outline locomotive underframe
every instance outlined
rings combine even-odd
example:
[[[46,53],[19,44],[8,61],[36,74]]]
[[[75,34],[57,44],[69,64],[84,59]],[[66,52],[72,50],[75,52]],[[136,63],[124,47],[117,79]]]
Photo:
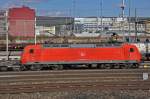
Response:
[[[92,68],[95,67],[93,68],[106,69],[118,69],[116,68],[121,69],[136,68],[140,67],[139,66],[139,63],[136,61],[130,61],[126,60],[128,61],[86,61],[82,62],[84,61],[80,62],[82,61],[74,62],[61,62],[63,61],[59,62],[30,62],[26,64],[25,64],[21,66],[25,69],[32,70],[40,70],[44,68],[48,68],[57,70],[60,69],[66,68],[77,67],[82,67],[80,66]]]

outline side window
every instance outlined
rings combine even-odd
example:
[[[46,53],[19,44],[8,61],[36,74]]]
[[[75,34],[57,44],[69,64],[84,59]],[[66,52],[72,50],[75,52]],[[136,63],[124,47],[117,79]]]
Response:
[[[34,49],[30,49],[29,52],[31,54],[35,53],[34,52]]]
[[[130,48],[130,52],[134,52],[134,49],[132,48]]]

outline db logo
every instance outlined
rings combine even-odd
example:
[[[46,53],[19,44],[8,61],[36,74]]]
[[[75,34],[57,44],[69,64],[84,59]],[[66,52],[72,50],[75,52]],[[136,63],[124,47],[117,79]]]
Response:
[[[84,52],[80,52],[82,53],[80,54],[82,57],[86,55]]]

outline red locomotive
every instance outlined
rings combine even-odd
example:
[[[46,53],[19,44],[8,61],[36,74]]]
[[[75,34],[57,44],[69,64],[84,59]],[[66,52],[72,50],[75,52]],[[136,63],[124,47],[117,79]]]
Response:
[[[41,69],[44,67],[49,67],[53,69],[62,69],[62,68],[74,65],[80,65],[93,66],[93,64],[97,66],[99,68],[136,68],[138,67],[140,62],[141,62],[141,55],[136,46],[129,44],[123,44],[120,46],[102,46],[95,44],[45,44],[41,45],[28,45],[24,50],[21,57],[21,63],[23,67],[30,69]]]

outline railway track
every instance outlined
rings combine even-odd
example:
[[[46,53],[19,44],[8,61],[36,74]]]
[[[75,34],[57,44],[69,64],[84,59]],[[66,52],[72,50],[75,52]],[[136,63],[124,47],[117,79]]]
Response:
[[[89,83],[80,83],[82,82],[78,83],[54,83],[40,84],[36,84],[20,85],[15,85],[11,86],[13,85],[5,86],[0,86],[0,91],[1,95],[3,93],[26,93],[41,92],[58,91],[63,91],[67,90],[65,91],[72,90],[93,90],[91,89],[102,90],[106,89],[113,90],[149,90],[150,88],[147,86],[150,86],[150,82],[145,82],[139,81],[138,83],[135,81],[130,82],[132,81],[128,82],[123,82],[125,83],[121,82],[120,83],[118,82],[105,82]]]
[[[150,90],[150,77],[145,80],[143,80],[143,73],[147,73],[149,76],[150,72],[150,69],[142,69],[126,70],[122,70],[116,69],[118,70],[73,70],[53,71],[40,71],[32,72],[34,71],[18,72],[1,72],[0,75],[0,93],[13,93],[32,92],[41,92],[67,90],[87,90],[96,89],[101,90],[105,89],[122,90]]]

